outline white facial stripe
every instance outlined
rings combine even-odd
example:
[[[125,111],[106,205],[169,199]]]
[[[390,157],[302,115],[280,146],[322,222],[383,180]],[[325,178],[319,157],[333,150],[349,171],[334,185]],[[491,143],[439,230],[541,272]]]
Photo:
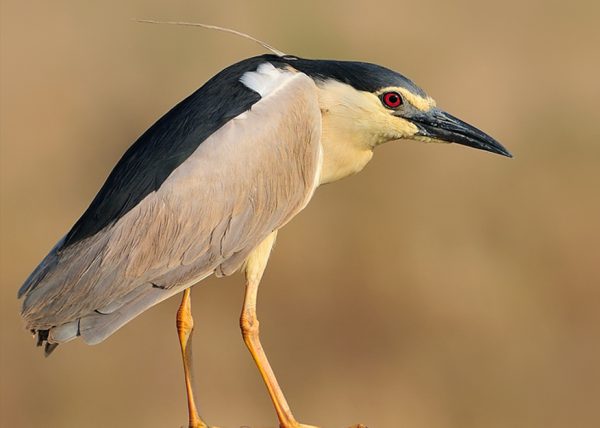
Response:
[[[263,98],[281,86],[285,81],[289,79],[291,72],[284,70],[278,69],[270,63],[266,62],[258,66],[257,70],[244,73],[240,79],[240,82],[250,89],[260,94]]]

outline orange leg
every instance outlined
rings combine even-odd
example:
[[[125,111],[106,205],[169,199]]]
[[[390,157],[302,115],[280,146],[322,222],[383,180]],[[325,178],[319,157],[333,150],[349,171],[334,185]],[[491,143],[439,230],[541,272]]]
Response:
[[[294,417],[273,372],[260,341],[259,334],[259,322],[256,315],[256,303],[259,280],[251,280],[252,275],[250,275],[247,281],[245,298],[240,323],[244,340],[255,362],[266,385],[280,422],[280,428],[318,428],[311,425],[300,424]],[[368,428],[361,424],[357,424],[350,428]]]
[[[208,426],[199,416],[195,402],[192,385],[192,335],[194,326],[191,311],[191,304],[190,289],[188,288],[183,293],[183,298],[176,317],[177,330],[181,347],[184,370],[187,397],[189,416],[189,428],[208,428]]]
[[[246,291],[240,320],[240,324],[244,341],[256,364],[265,383],[279,419],[281,428],[309,428],[309,426],[299,424],[294,417],[278,383],[261,344],[259,336],[259,324],[256,314],[256,306],[258,287],[264,271],[276,237],[275,231],[254,249],[247,259],[246,268]]]
[[[246,290],[242,312],[240,320],[240,324],[244,341],[254,360],[265,383],[278,416],[281,428],[318,428],[313,426],[298,423],[294,417],[273,372],[259,338],[259,323],[256,313],[257,296],[259,284],[265,269],[277,232],[273,232],[251,252],[247,260],[246,267]],[[363,425],[357,424],[351,428],[367,428]]]
[[[246,294],[240,322],[242,333],[245,343],[251,354],[265,383],[279,419],[281,428],[297,428],[301,426],[295,419],[274,374],[260,341],[259,334],[259,322],[256,315],[256,296],[259,283],[249,282],[247,284]]]

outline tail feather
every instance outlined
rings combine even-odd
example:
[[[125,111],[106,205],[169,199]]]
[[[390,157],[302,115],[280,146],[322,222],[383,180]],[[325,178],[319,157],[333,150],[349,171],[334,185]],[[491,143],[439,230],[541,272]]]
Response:
[[[125,324],[147,309],[193,285],[213,273],[220,260],[216,260],[207,266],[201,262],[202,270],[194,265],[143,278],[129,278],[123,275],[124,263],[111,264],[109,268],[100,266],[109,235],[90,237],[85,247],[72,246],[62,251],[64,238],[59,241],[24,283],[17,295],[24,298],[21,312],[29,329],[37,336],[37,346],[43,346],[45,355],[50,355],[58,345],[80,337],[89,345],[101,342]],[[242,256],[234,256],[235,262],[222,273],[227,275],[232,267],[242,263]],[[130,291],[124,295],[116,293],[117,289]],[[73,298],[70,293],[74,293],[77,298]]]
[[[45,344],[44,353],[45,357],[47,357],[60,345],[57,343],[47,343]]]
[[[46,329],[44,330],[39,330],[35,331],[35,330],[31,331],[36,335],[37,341],[35,345],[39,347],[44,346],[44,354],[46,358],[58,347],[59,343],[49,342],[49,337],[50,329]]]
[[[101,342],[131,320],[149,308],[178,293],[190,285],[167,289],[158,287],[148,284],[137,289],[102,310],[97,310],[76,320],[46,329],[31,330],[37,337],[37,346],[44,346],[44,353],[47,357],[54,351],[59,344],[81,337],[85,343],[92,345]]]

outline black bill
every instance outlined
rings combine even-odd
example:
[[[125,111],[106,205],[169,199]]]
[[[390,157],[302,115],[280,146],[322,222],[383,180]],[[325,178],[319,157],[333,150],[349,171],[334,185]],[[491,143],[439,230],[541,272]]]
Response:
[[[497,141],[490,136],[476,128],[441,110],[435,109],[426,112],[420,112],[411,116],[409,120],[419,128],[419,132],[415,135],[451,143],[455,143],[499,154],[508,157],[512,157],[511,153],[506,149]]]

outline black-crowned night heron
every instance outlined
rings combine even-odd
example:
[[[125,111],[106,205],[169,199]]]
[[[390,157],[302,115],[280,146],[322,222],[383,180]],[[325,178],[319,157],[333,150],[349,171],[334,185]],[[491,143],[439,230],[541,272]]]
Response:
[[[267,386],[282,428],[304,427],[293,416],[260,344],[256,305],[258,287],[278,231],[306,206],[318,186],[360,172],[372,157],[374,148],[389,141],[410,139],[428,142],[456,143],[508,156],[509,152],[491,137],[436,107],[435,101],[405,76],[381,66],[362,62],[305,59],[278,53],[253,57],[227,67],[157,121],[126,151],[85,213],[48,254],[17,293],[23,300],[22,315],[47,355],[61,343],[80,337],[88,344],[98,344],[143,311],[177,293],[184,292],[177,318],[188,398],[190,427],[207,427],[196,410],[191,383],[190,338],[193,327],[190,305],[190,287],[210,275],[227,276],[243,267],[246,277],[246,292],[240,321],[243,338]]]

